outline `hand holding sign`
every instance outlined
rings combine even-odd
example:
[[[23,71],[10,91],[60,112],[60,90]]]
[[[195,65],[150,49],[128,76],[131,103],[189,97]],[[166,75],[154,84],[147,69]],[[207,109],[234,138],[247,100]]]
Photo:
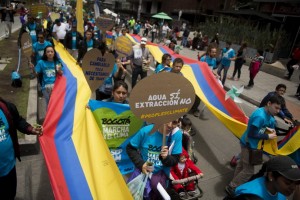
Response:
[[[101,51],[99,50],[94,48],[86,53],[83,59],[82,65],[82,69],[86,79],[89,85],[91,90],[94,91],[100,86],[101,86],[103,82],[110,74],[113,68],[115,61],[115,57],[111,54],[105,54],[103,57]]]
[[[154,123],[156,128],[163,124],[170,122],[182,116],[188,112],[192,106],[194,102],[195,96],[195,92],[193,87],[189,80],[182,76],[172,73],[159,73],[146,78],[141,80],[133,89],[130,96],[130,106],[134,114],[138,117],[150,123]]]
[[[100,17],[96,19],[96,23],[95,23],[98,28],[103,32],[105,33],[105,32],[110,30],[114,27],[115,23],[112,19]]]
[[[32,54],[32,41],[31,36],[27,33],[23,33],[21,39],[21,47],[23,52],[28,59]]]
[[[124,36],[121,36],[117,38],[114,45],[115,45],[115,48],[114,48],[118,56],[118,58],[124,57],[128,57],[129,56],[132,54],[132,43],[128,37]]]

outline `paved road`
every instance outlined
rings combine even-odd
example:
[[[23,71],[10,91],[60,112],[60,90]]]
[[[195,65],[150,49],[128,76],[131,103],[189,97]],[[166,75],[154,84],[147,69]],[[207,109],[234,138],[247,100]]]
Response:
[[[14,18],[14,22],[12,28],[12,32],[14,32],[20,28],[21,28],[21,24],[20,21],[19,16],[15,16]],[[5,36],[5,24],[1,22],[0,25],[0,40],[4,38]]]

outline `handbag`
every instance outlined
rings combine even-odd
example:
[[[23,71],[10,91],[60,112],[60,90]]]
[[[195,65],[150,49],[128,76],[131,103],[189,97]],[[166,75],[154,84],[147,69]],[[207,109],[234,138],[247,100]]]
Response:
[[[263,139],[262,144],[260,149],[251,149],[248,145],[249,155],[249,163],[252,165],[259,165],[263,163],[263,151],[264,141]]]

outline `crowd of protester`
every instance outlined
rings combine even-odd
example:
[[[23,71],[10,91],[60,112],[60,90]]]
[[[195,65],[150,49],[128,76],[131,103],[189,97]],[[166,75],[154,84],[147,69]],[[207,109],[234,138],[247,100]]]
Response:
[[[138,82],[138,76],[142,79],[150,75],[149,66],[153,61],[152,55],[147,47],[148,37],[153,42],[161,43],[176,51],[180,31],[182,31],[181,46],[197,50],[206,49],[206,53],[202,55],[198,54],[199,61],[206,62],[215,77],[223,86],[227,78],[233,80],[239,80],[241,72],[241,67],[245,61],[246,42],[241,47],[236,53],[231,47],[231,42],[227,40],[225,48],[219,49],[219,33],[215,35],[210,42],[207,35],[202,36],[201,32],[194,32],[194,38],[190,40],[191,27],[186,25],[179,27],[170,28],[168,24],[161,21],[153,22],[146,20],[144,24],[132,17],[122,20],[116,19],[116,25],[112,31],[113,42],[119,37],[130,33],[142,36],[140,43],[133,46],[133,54],[127,57],[116,58],[113,69],[102,85],[95,91],[97,100],[125,104],[129,102],[128,96],[129,90],[126,80],[130,66],[132,75],[131,82],[132,89]],[[274,92],[264,99],[263,105],[252,114],[249,120],[248,127],[242,137],[240,158],[233,179],[226,188],[228,195],[227,199],[241,199],[245,195],[250,195],[262,199],[284,199],[295,191],[297,197],[299,189],[300,170],[293,160],[286,156],[277,156],[264,163],[260,172],[254,177],[254,164],[249,163],[249,156],[251,149],[256,149],[260,139],[271,140],[277,137],[275,129],[275,115],[283,111],[283,119],[288,122],[295,121],[293,117],[286,109],[280,90],[286,90],[286,85],[280,85]],[[94,16],[91,12],[84,19],[84,36],[77,31],[77,21],[73,14],[63,15],[58,19],[52,21],[50,17],[47,18],[47,27],[43,26],[41,20],[32,15],[22,7],[20,17],[22,25],[19,36],[18,44],[21,45],[21,35],[26,32],[30,35],[33,45],[33,52],[28,64],[32,70],[32,74],[38,77],[43,95],[48,106],[57,75],[62,77],[64,69],[62,63],[56,52],[52,37],[62,44],[77,62],[81,66],[85,54],[92,49],[96,48],[100,50],[102,55],[111,53],[116,56],[113,48],[106,45],[106,33],[102,32],[96,27]],[[190,168],[199,176],[203,176],[203,172],[187,160],[190,160],[188,153],[191,149],[183,141],[184,134],[190,134],[191,123],[188,130],[181,124],[189,119],[184,115],[180,119],[176,119],[159,127],[160,128],[150,135],[153,125],[144,125],[130,141],[126,149],[129,156],[136,168],[129,181],[141,173],[152,173],[149,183],[150,190],[143,195],[150,199],[162,199],[156,187],[159,181],[166,189],[169,177],[165,172],[171,172],[175,180],[179,177],[186,178],[188,174],[182,170]],[[1,142],[0,147],[4,147],[8,150],[15,147],[15,137],[16,128],[27,134],[42,135],[42,127],[33,127],[22,119],[13,105],[0,98],[0,118],[3,126],[0,128],[1,134],[5,134],[7,139],[12,138],[13,143],[3,145]],[[15,196],[16,179],[15,164],[15,157],[19,156],[15,148],[15,155],[9,155],[10,163],[6,160],[8,156],[0,155],[0,161],[6,162],[7,166],[0,165],[0,192],[10,198]],[[162,56],[161,63],[156,66],[155,73],[174,73],[182,76],[181,70],[185,63],[180,57],[172,60],[172,56],[167,53]],[[257,56],[252,59],[250,66],[250,78],[248,89],[254,86],[254,77],[258,72],[263,61],[262,52],[258,51]],[[191,184],[184,187],[179,184],[173,186],[177,193],[173,199],[196,195],[195,185]],[[11,17],[14,13],[13,8],[8,8],[3,11],[2,20],[6,22],[7,38],[11,37]],[[152,169],[148,165],[149,145],[159,147],[155,153],[158,161]],[[199,109],[200,99],[196,94],[195,101],[190,112],[195,116],[199,117]],[[232,77],[227,77],[227,73],[232,61],[235,61],[235,68]],[[163,134],[167,135],[167,144],[162,144]],[[259,134],[262,130],[270,134]],[[173,144],[172,151],[168,148]],[[111,89],[105,86],[111,84]]]

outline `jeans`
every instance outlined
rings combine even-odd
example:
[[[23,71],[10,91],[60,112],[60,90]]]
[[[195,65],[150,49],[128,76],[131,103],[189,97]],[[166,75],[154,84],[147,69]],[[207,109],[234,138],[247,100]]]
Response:
[[[228,70],[230,66],[225,66],[222,64],[221,64],[218,69],[217,72],[217,73],[220,77],[223,85],[225,84],[226,79]],[[221,79],[221,72],[224,68],[223,76]]]
[[[238,76],[237,76],[239,80],[241,73],[241,69],[244,62],[244,60],[242,59],[240,60],[236,60],[234,68],[234,71],[232,77],[233,79],[235,76],[237,72],[238,74]]]
[[[182,40],[181,45],[184,47],[188,46],[187,45],[187,41],[188,37],[183,37]]]
[[[6,37],[10,37],[11,36],[12,28],[12,22],[8,21],[3,22],[5,23],[5,35]]]
[[[151,32],[151,42],[153,43],[155,39],[156,35],[156,32]]]
[[[138,78],[138,75],[140,75],[142,80],[144,78],[147,76],[147,71],[143,71],[141,66],[134,65],[134,67],[132,73],[132,88],[135,86]]]

